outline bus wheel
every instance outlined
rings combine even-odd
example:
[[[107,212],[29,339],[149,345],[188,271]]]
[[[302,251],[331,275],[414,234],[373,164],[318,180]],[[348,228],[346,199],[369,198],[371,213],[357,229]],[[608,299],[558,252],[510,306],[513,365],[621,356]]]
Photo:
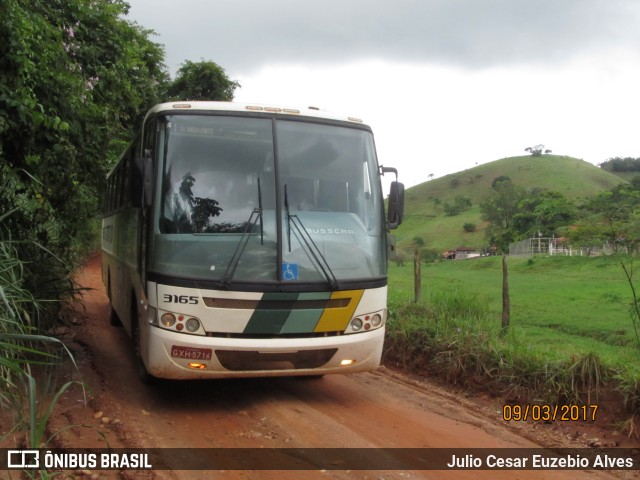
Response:
[[[136,303],[134,298],[132,305],[132,311],[131,315],[132,325],[132,337],[134,358],[136,371],[139,379],[143,384],[150,385],[154,383],[156,378],[148,372],[141,356],[141,347]]]
[[[111,326],[120,327],[122,326],[121,320],[119,318],[115,310],[111,304],[110,304],[109,308],[110,306],[109,322]]]

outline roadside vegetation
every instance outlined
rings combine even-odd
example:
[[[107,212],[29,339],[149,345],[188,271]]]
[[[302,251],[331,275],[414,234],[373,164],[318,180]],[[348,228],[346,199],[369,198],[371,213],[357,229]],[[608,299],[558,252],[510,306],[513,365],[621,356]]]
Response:
[[[499,318],[500,268],[496,258],[424,266],[423,270],[424,300],[416,305],[408,298],[413,289],[410,267],[391,267],[391,298],[387,358],[405,367],[432,370],[454,382],[488,387],[512,399],[531,398],[548,400],[591,401],[607,388],[619,393],[632,421],[640,406],[640,308],[633,287],[633,258],[621,252],[637,252],[640,236],[636,212],[640,206],[640,181],[617,186],[623,178],[611,172],[630,174],[638,169],[636,158],[607,163],[609,172],[573,158],[544,154],[536,156],[505,159],[419,185],[407,191],[406,221],[399,231],[400,246],[409,250],[417,244],[435,260],[439,251],[461,245],[485,245],[540,231],[552,235],[563,232],[577,244],[609,241],[616,249],[616,256],[593,259],[555,259],[511,260],[512,324],[507,334],[501,333]],[[86,1],[4,0],[0,6],[0,376],[0,408],[13,414],[14,425],[9,435],[21,433],[25,447],[47,445],[46,424],[57,397],[73,385],[52,382],[51,369],[71,354],[51,334],[63,305],[76,299],[79,291],[71,276],[85,254],[98,246],[100,204],[106,176],[141,123],[145,110],[162,100],[231,100],[238,85],[214,61],[185,62],[172,81],[164,65],[164,48],[152,40],[153,32],[125,19],[128,5],[121,1]],[[490,217],[487,213],[500,211],[509,202],[518,202],[516,224],[510,224],[512,216]],[[537,190],[525,190],[523,185],[535,185]]]
[[[0,437],[18,439],[13,445],[34,448],[48,445],[47,423],[58,398],[77,381],[72,380],[60,385],[55,382],[62,357],[70,358],[73,365],[73,357],[65,345],[60,341],[47,335],[39,334],[43,329],[41,321],[47,315],[51,305],[59,302],[58,298],[36,298],[34,293],[25,287],[25,282],[28,277],[28,265],[18,258],[19,245],[8,238],[3,222],[11,212],[0,217],[0,352],[0,376],[2,384],[0,391],[0,406],[7,407],[12,417],[12,427]],[[34,243],[33,248],[43,248]]]
[[[640,159],[610,159],[597,168],[577,159],[531,149],[531,156],[504,159],[424,183],[407,190],[406,221],[398,231],[397,245],[407,259],[416,248],[423,254],[421,300],[415,303],[413,269],[400,262],[390,265],[390,301],[386,360],[402,367],[421,371],[467,387],[484,389],[502,397],[506,402],[599,403],[608,418],[618,418],[627,432],[640,438],[640,291],[637,271],[640,235]],[[461,261],[442,261],[444,252],[462,246],[487,255],[508,252],[510,243],[538,237],[552,238],[588,255],[584,257],[540,256],[528,258],[508,257],[509,326],[502,329],[503,275],[500,255]],[[468,199],[467,208],[456,213],[443,207],[460,197]],[[589,257],[594,252],[606,252],[605,256]]]
[[[506,335],[500,327],[502,274],[500,257],[488,257],[469,260],[433,263],[422,266],[423,300],[416,304],[413,300],[413,272],[411,267],[390,266],[390,299],[386,361],[401,367],[439,377],[449,382],[492,392],[504,398],[506,402],[581,403],[586,405],[600,403],[601,413],[624,419],[624,425],[618,425],[630,434],[637,435],[640,418],[640,352],[633,310],[634,302],[626,279],[620,267],[620,261],[631,262],[632,257],[612,255],[600,257],[558,257],[510,258],[508,262],[511,299],[511,323]]]
[[[152,40],[154,32],[126,19],[129,5],[120,0],[90,2],[71,0],[65,2],[6,0],[0,3],[0,376],[0,415],[13,417],[13,427],[1,435],[23,439],[18,443],[31,447],[47,445],[46,422],[58,397],[75,382],[59,385],[53,372],[60,362],[73,357],[63,344],[52,336],[61,308],[78,298],[79,290],[72,280],[73,273],[85,256],[99,245],[99,211],[107,172],[113,167],[138,128],[147,109],[159,102],[179,96],[183,99],[231,100],[238,83],[229,79],[222,68],[210,61],[185,62],[173,80],[169,77],[164,61],[164,48]]]

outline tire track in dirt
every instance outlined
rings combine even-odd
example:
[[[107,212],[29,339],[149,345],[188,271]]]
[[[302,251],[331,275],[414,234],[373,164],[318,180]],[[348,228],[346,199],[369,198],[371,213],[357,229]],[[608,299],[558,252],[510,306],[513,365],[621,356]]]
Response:
[[[59,407],[57,421],[62,424],[88,424],[87,428],[72,428],[58,439],[60,446],[104,447],[106,443],[116,447],[177,448],[496,448],[535,447],[539,445],[521,436],[520,431],[501,422],[479,406],[439,387],[384,368],[364,374],[326,376],[320,379],[296,378],[270,378],[209,381],[161,382],[151,386],[140,384],[135,375],[130,341],[124,329],[109,326],[108,301],[101,283],[99,255],[91,258],[76,279],[80,284],[94,289],[84,296],[84,310],[76,313],[83,324],[74,331],[75,348],[91,398],[90,407],[84,408],[69,394]],[[578,471],[358,471],[328,470],[324,471],[236,471],[182,472],[158,471],[150,472],[102,473],[96,478],[215,479],[321,479],[332,478],[387,479],[471,478],[574,479]],[[606,472],[588,472],[589,479],[615,478]]]

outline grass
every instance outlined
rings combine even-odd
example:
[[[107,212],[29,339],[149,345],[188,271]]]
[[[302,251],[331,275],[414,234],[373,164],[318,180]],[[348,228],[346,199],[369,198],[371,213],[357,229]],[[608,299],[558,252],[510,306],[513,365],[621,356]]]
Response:
[[[535,343],[543,343],[547,354],[562,355],[567,341],[577,350],[596,348],[605,352],[607,357],[620,360],[637,359],[633,329],[625,299],[630,302],[629,288],[617,262],[614,257],[602,257],[590,259],[577,257],[541,257],[530,262],[526,259],[509,259],[511,306],[511,326],[515,333],[528,336]],[[454,288],[464,291],[468,295],[482,296],[487,302],[488,315],[499,323],[501,311],[502,274],[498,257],[488,257],[463,261],[446,262],[423,265],[422,270],[423,291],[427,297],[442,290]],[[400,267],[390,265],[390,301],[403,301],[411,299],[413,294],[413,274],[411,266]],[[559,344],[559,349],[546,343]]]
[[[454,382],[479,383],[510,398],[543,398],[547,401],[574,401],[593,402],[603,388],[612,384],[630,412],[640,419],[640,355],[629,307],[632,297],[618,257],[538,257],[534,259],[508,259],[511,302],[511,325],[506,335],[500,334],[502,275],[499,257],[488,257],[461,261],[452,261],[422,265],[423,302],[413,304],[413,267],[389,265],[389,296],[390,312],[387,358],[409,368],[428,368]]]
[[[39,334],[37,329],[38,317],[44,308],[46,301],[36,298],[33,293],[24,287],[26,264],[18,258],[16,247],[1,228],[4,216],[0,216],[0,380],[2,384],[0,391],[0,408],[9,409],[13,417],[13,427],[7,432],[3,432],[0,439],[18,436],[18,445],[33,448],[46,447],[51,438],[47,436],[47,426],[53,410],[61,395],[76,382],[72,381],[60,386],[54,385],[55,391],[51,392],[48,387],[52,386],[55,369],[59,367],[62,356],[67,355],[71,360],[77,372],[78,368],[68,348],[59,340],[48,336]],[[40,472],[41,479],[47,477],[46,472]]]
[[[507,158],[477,166],[473,168],[428,181],[407,189],[405,196],[405,219],[401,228],[396,231],[399,248],[407,248],[415,237],[423,238],[426,248],[435,248],[443,251],[460,246],[467,246],[481,249],[486,243],[484,236],[485,223],[481,218],[479,204],[491,189],[491,184],[496,177],[503,175],[508,176],[514,184],[527,188],[544,188],[562,193],[566,197],[573,200],[591,196],[625,182],[623,178],[601,169],[587,162],[575,158],[555,155],[544,155],[540,157],[523,156]],[[450,217],[445,215],[444,203],[453,203],[456,196],[463,196],[472,200],[472,208],[458,215]],[[465,232],[462,227],[466,223],[477,224],[477,231],[472,233]]]

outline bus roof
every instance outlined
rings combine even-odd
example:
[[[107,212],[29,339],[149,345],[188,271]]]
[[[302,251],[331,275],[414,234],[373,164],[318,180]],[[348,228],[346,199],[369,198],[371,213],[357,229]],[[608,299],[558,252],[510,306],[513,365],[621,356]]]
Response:
[[[324,119],[342,121],[360,124],[364,124],[362,120],[355,117],[342,115],[321,110],[315,107],[301,108],[296,108],[272,105],[229,102],[207,101],[177,101],[159,104],[153,107],[147,114],[147,116],[154,113],[172,111],[183,111],[187,110],[196,111],[217,111],[240,112],[259,112]]]

